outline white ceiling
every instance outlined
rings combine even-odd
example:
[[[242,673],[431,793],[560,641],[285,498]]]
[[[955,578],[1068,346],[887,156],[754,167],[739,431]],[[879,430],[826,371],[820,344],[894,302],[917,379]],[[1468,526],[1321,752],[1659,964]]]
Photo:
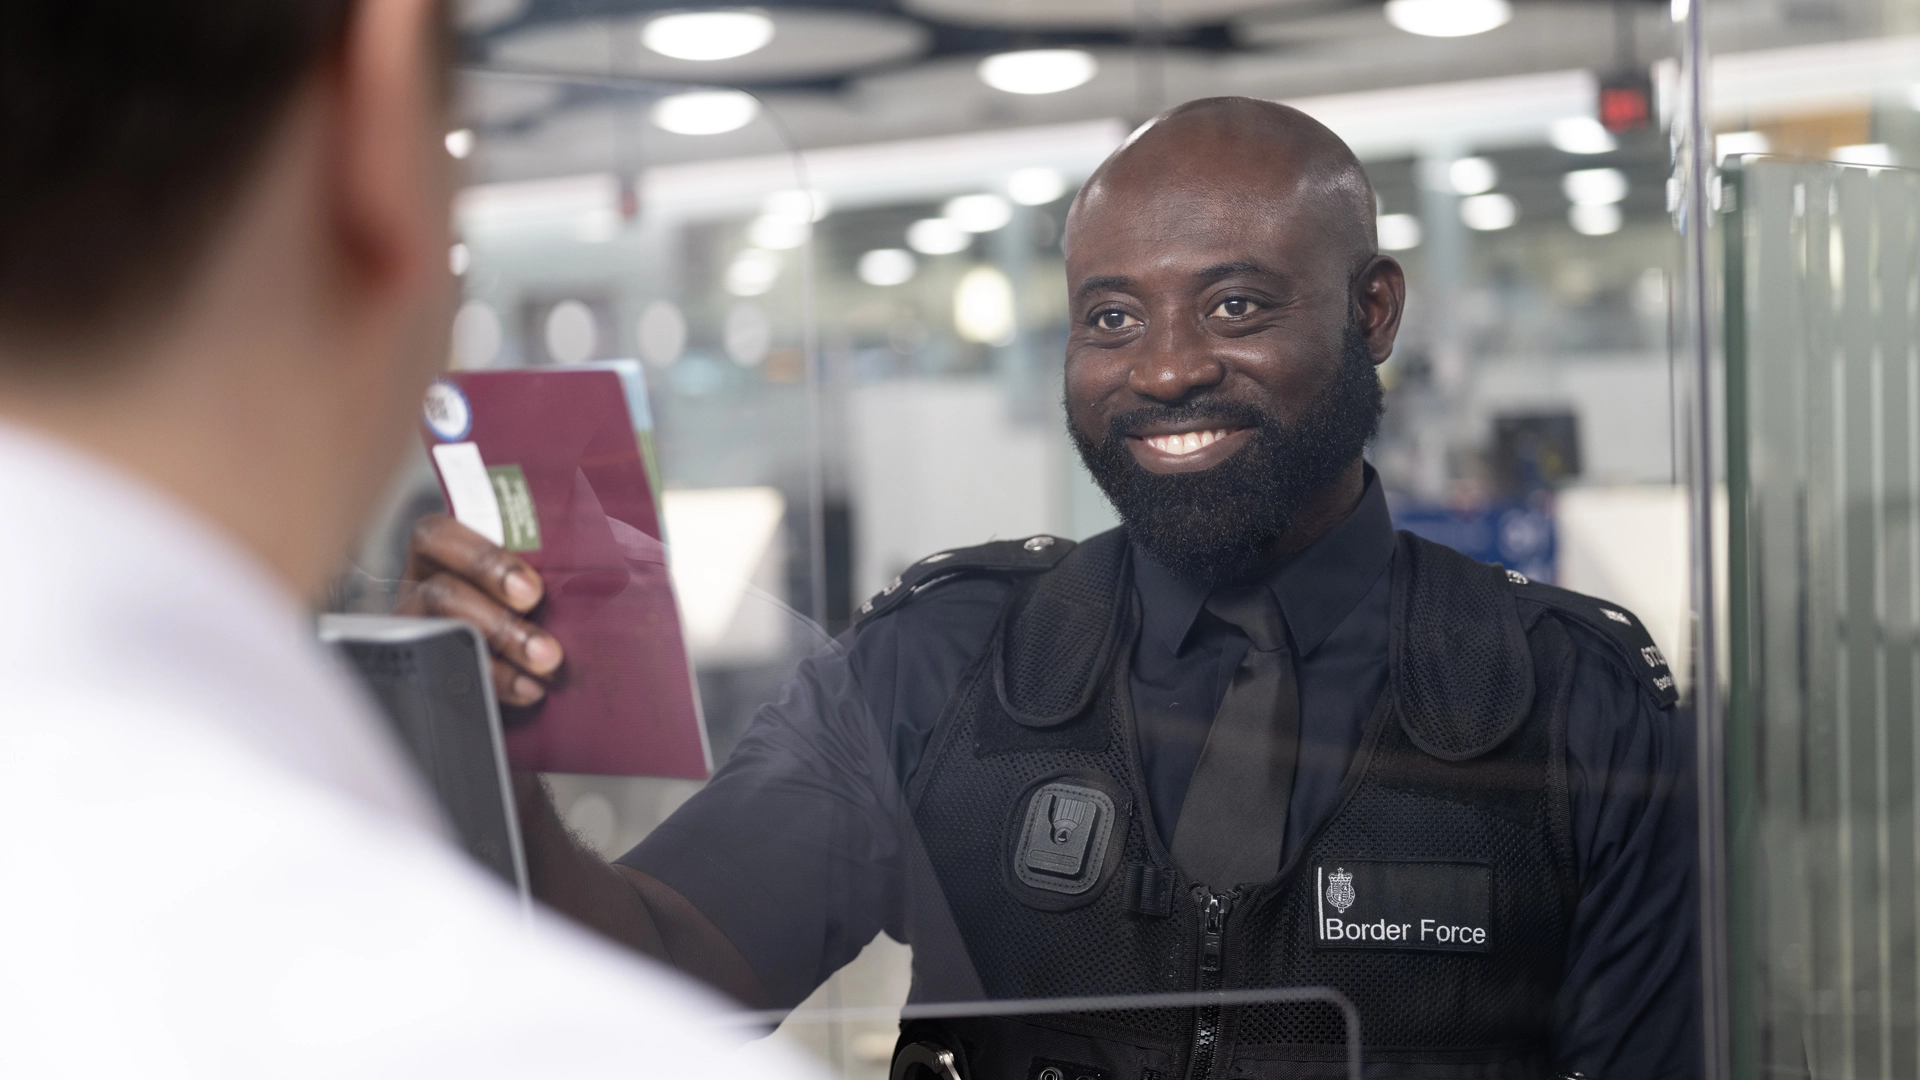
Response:
[[[1228,22],[1257,11],[1292,6],[1325,6],[1321,0],[1101,0],[903,0],[902,7],[914,13],[962,25],[1032,28],[1075,28],[1129,30],[1145,21],[1177,27]]]
[[[646,51],[637,41],[644,14],[505,22],[484,39],[485,65],[522,73],[511,78],[481,72],[466,79],[465,109],[482,136],[472,167],[477,180],[513,180],[603,170],[628,174],[644,167],[769,153],[1100,120],[1134,124],[1169,104],[1198,97],[1235,94],[1286,100],[1566,71],[1611,72],[1619,62],[1614,5],[1606,0],[1521,0],[1512,23],[1480,36],[1451,39],[1419,38],[1388,26],[1377,3],[1339,4],[1316,0],[1157,0],[1170,28],[1194,20],[1228,30],[1232,47],[1141,49],[1086,39],[1100,72],[1084,86],[1056,94],[1027,96],[991,90],[974,73],[982,53],[966,44],[988,32],[949,24],[1122,27],[1152,0],[906,0],[899,13],[769,7],[777,25],[773,44],[745,58],[708,63],[669,60]],[[1856,39],[1882,32],[1890,17],[1879,3],[1866,0],[1716,0],[1710,10],[1710,41],[1724,53]],[[737,80],[755,91],[765,105],[762,117],[740,131],[715,136],[672,136],[645,120],[650,102],[688,82],[726,84]],[[1665,4],[1633,3],[1630,27],[1632,59],[1642,71],[1674,53],[1677,38]],[[522,0],[470,0],[509,6]]]
[[[489,44],[490,60],[507,67],[596,75],[623,75],[672,81],[717,84],[818,78],[912,59],[924,51],[929,34],[921,24],[899,17],[854,11],[784,9],[767,11],[774,23],[774,37],[765,47],[745,56],[720,61],[686,61],[654,53],[641,45],[641,32],[650,14],[543,24],[507,34]]]

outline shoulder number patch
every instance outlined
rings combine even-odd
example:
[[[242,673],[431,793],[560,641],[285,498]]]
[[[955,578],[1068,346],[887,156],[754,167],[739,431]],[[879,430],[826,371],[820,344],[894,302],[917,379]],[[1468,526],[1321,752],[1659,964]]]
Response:
[[[1635,677],[1652,693],[1662,708],[1671,708],[1678,703],[1677,684],[1668,661],[1643,625],[1632,614],[1608,601],[1604,601],[1555,586],[1533,583],[1522,595],[1526,600],[1545,605],[1573,618],[1586,627],[1597,632],[1610,643]]]

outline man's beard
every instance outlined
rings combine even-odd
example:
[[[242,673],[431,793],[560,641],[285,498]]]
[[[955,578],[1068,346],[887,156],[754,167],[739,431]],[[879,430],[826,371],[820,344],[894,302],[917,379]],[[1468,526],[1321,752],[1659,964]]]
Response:
[[[1208,586],[1241,579],[1259,567],[1308,502],[1321,493],[1360,456],[1377,430],[1384,406],[1383,393],[1363,331],[1357,324],[1348,326],[1337,376],[1290,427],[1251,404],[1205,396],[1176,406],[1149,406],[1114,417],[1105,441],[1096,443],[1068,424],[1082,460],[1120,515],[1131,537],[1157,562],[1184,579]],[[1127,436],[1152,424],[1186,424],[1194,421],[1206,427],[1247,427],[1253,435],[1237,453],[1210,469],[1192,473],[1159,474],[1141,467],[1127,446]]]

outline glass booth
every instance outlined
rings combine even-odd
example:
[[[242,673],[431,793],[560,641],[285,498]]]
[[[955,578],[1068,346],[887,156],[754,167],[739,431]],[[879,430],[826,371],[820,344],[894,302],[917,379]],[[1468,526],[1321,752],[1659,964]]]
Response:
[[[451,363],[464,371],[621,361],[656,481],[671,568],[714,765],[748,812],[741,850],[785,838],[791,893],[752,873],[742,885],[768,891],[736,933],[789,965],[770,1008],[741,1008],[741,1028],[801,1042],[840,1076],[941,1071],[939,1061],[900,1064],[901,1022],[1044,1016],[1066,1031],[1140,1030],[1181,1067],[1225,1017],[1267,1043],[1335,1047],[1326,1075],[1359,1075],[1367,1009],[1278,967],[1223,973],[1163,942],[1163,967],[1011,975],[986,958],[952,873],[916,862],[936,839],[900,804],[916,780],[884,722],[845,720],[830,743],[782,744],[766,720],[847,657],[860,607],[929,556],[1001,538],[1093,538],[1119,523],[1065,433],[1059,389],[1070,309],[1060,240],[1076,189],[1151,114],[1189,98],[1236,92],[1283,101],[1326,123],[1358,153],[1377,192],[1379,247],[1406,267],[1409,299],[1397,349],[1380,371],[1388,405],[1368,455],[1396,526],[1532,580],[1600,597],[1632,613],[1671,668],[1688,765],[1664,777],[1699,816],[1687,905],[1667,911],[1700,974],[1698,1051],[1711,1075],[1911,1075],[1917,1035],[1912,618],[1920,608],[1907,489],[1919,478],[1916,238],[1920,63],[1912,6],[1835,3],[1812,13],[1735,3],[1516,5],[1497,29],[1456,39],[1406,32],[1372,7],[1331,13],[1252,4],[768,5],[774,37],[750,59],[678,60],[646,44],[665,6],[568,2],[467,5],[460,127],[447,143],[468,169],[450,267],[464,283]],[[635,848],[705,787],[699,781],[556,774],[548,777],[568,826],[609,859]],[[340,609],[391,608],[412,520],[441,501],[423,454],[337,590]],[[1054,94],[1010,93],[987,82],[986,59],[1047,46],[1088,57],[1081,82]],[[1085,797],[1098,828],[1146,833],[1141,811]],[[1152,869],[1119,861],[1100,880],[1120,880],[1136,901],[1153,890]],[[728,772],[734,755],[793,757],[791,770]],[[802,797],[855,776],[867,802]],[[1263,1075],[1257,1055],[1214,1066],[1216,1075]]]

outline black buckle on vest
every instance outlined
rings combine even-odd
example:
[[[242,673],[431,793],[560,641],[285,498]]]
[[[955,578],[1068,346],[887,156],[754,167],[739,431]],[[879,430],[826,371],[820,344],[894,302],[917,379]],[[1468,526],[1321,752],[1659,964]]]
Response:
[[[1131,913],[1148,917],[1163,918],[1172,915],[1175,889],[1175,873],[1171,870],[1131,861],[1126,866],[1126,878],[1123,895],[1127,909]]]

